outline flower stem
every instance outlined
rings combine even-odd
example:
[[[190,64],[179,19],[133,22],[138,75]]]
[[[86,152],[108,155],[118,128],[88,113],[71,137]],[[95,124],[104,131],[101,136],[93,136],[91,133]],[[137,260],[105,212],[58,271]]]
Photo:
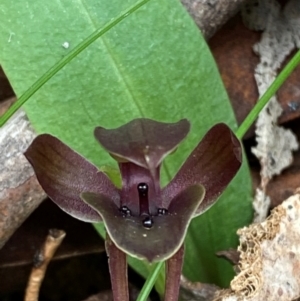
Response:
[[[53,66],[45,73],[27,90],[26,90],[18,100],[18,101],[13,104],[0,119],[0,127],[4,125],[9,118],[32,96],[46,83],[59,71],[85,49],[96,40],[127,17],[137,10],[151,0],[138,0],[135,4],[124,11],[118,16],[110,21],[108,23],[94,31],[94,32],[75,47],[72,51]]]
[[[182,245],[178,251],[171,258],[166,261],[166,285],[164,301],[178,301],[179,296],[180,282],[181,275],[183,263],[184,253],[184,246]]]
[[[261,111],[271,98],[277,91],[282,85],[288,77],[290,75],[300,62],[300,49],[288,63],[276,78],[267,90],[262,96],[254,107],[248,115],[235,133],[240,140],[245,134],[256,119]]]
[[[115,246],[115,245],[110,238],[108,234],[106,234],[106,241],[105,243],[106,251],[109,257],[109,267],[113,297],[113,301],[129,301],[128,281],[127,272],[127,265],[126,254]]]

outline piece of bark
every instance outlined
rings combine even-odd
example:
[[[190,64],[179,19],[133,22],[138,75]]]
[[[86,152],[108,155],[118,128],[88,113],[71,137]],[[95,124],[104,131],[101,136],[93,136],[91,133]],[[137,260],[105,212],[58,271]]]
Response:
[[[236,1],[228,0],[180,0],[185,7],[200,29],[205,39],[209,39],[217,30],[239,11],[243,4],[247,3],[247,0],[234,0]]]
[[[300,218],[300,190],[297,190],[295,195],[285,201],[273,210],[269,218],[265,221],[259,224],[253,224],[237,231],[240,237],[240,245],[238,249],[241,253],[239,265],[240,269],[240,273],[230,283],[231,290],[220,292],[217,300],[228,301],[259,301],[264,300],[273,301],[289,301],[294,300],[300,296]]]
[[[36,135],[29,122],[24,112],[20,110],[0,129],[0,249],[14,232],[40,203],[46,196],[44,192],[38,183],[32,168],[23,155],[23,153],[30,144]]]

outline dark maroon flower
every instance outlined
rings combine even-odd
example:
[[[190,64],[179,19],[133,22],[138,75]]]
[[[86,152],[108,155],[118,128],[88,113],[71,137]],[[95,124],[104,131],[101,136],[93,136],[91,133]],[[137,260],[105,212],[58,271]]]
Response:
[[[95,130],[95,136],[99,142],[118,162],[122,178],[122,189],[116,188],[106,175],[85,159],[56,138],[47,134],[41,135],[36,138],[25,154],[35,171],[41,185],[52,200],[62,209],[76,218],[90,222],[98,222],[103,221],[109,235],[108,250],[113,245],[119,250],[141,259],[145,259],[151,262],[169,259],[175,254],[182,254],[180,250],[189,224],[193,217],[202,213],[214,204],[219,196],[237,172],[241,164],[241,145],[230,129],[224,124],[217,124],[209,131],[188,158],[172,181],[164,188],[160,188],[160,169],[163,159],[169,154],[173,152],[188,133],[190,127],[189,122],[185,119],[173,124],[163,123],[141,118],[132,121],[116,129],[105,129],[99,126]]]

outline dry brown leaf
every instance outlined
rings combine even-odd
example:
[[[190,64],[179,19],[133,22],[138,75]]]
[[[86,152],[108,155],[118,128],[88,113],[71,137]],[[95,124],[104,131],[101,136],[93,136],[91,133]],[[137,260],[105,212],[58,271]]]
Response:
[[[251,28],[258,30],[264,30],[261,41],[254,46],[254,50],[261,59],[255,70],[255,76],[260,96],[262,96],[274,80],[280,67],[286,58],[294,48],[298,46],[298,26],[300,19],[300,6],[294,1],[290,1],[284,11],[276,0],[259,0],[250,2],[245,8],[243,14],[245,23]],[[298,143],[295,136],[291,131],[277,125],[277,121],[283,110],[277,100],[276,96],[274,96],[260,114],[256,124],[256,136],[257,146],[252,149],[253,154],[258,158],[261,164],[261,183],[254,200],[254,208],[256,212],[255,222],[260,222],[266,218],[270,202],[269,197],[265,194],[267,185],[274,175],[278,175],[293,162],[292,152],[298,149]]]

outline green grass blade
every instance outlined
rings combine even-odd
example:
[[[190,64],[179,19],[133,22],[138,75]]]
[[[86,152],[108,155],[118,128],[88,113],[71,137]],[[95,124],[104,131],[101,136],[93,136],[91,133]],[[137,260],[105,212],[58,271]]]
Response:
[[[146,281],[145,282],[143,287],[137,299],[137,301],[146,301],[157,279],[160,273],[160,271],[164,264],[164,262],[158,262],[153,268],[150,273]]]
[[[261,111],[271,98],[278,90],[282,85],[297,66],[300,62],[300,49],[293,57],[280,73],[274,81],[259,100],[240,126],[236,132],[237,137],[240,139],[242,138],[256,119]]]

